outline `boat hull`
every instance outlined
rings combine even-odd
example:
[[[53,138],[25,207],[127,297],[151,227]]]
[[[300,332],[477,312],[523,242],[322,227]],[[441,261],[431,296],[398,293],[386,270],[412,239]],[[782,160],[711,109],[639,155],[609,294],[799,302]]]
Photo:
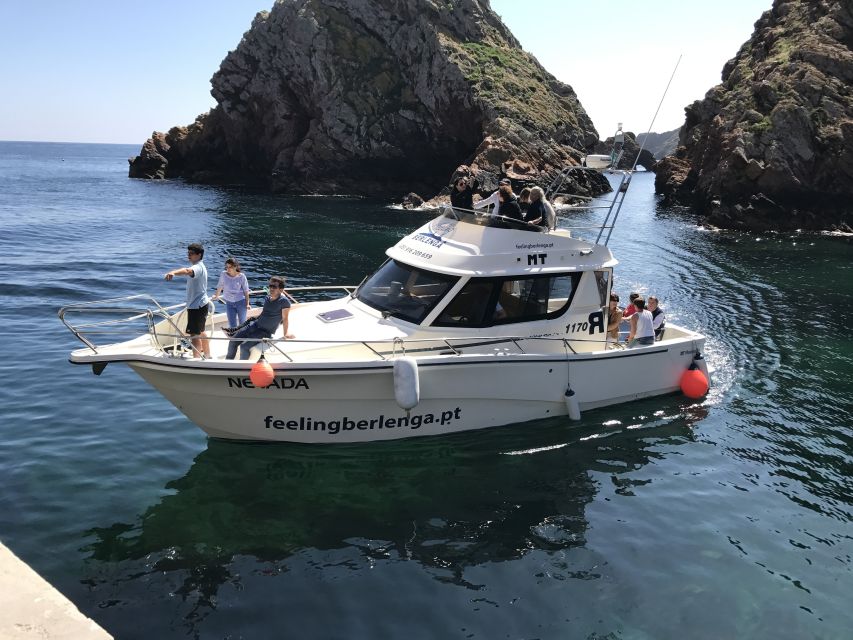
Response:
[[[565,391],[571,385],[582,411],[678,391],[681,376],[705,342],[700,339],[630,349],[566,355],[443,356],[418,360],[419,403],[407,413],[395,400],[393,363],[389,361],[368,363],[276,364],[274,385],[257,389],[249,378],[250,364],[236,364],[231,368],[206,368],[198,361],[139,360],[127,363],[212,438],[317,443],[350,443],[453,433],[566,415]]]

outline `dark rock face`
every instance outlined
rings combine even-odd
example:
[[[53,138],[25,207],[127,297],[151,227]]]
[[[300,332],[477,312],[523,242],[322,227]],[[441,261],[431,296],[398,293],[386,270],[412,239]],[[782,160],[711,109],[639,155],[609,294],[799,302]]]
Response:
[[[690,204],[708,215],[708,221],[719,226],[754,229],[849,229],[853,221],[853,99],[853,4],[848,0],[775,0],[773,8],[756,21],[754,35],[723,68],[722,83],[686,109],[686,121],[680,132],[678,151],[657,165],[656,189],[668,200]]]
[[[155,131],[143,146],[140,155],[130,161],[129,176],[135,178],[164,179],[168,161],[165,156],[169,153],[170,146],[166,140],[166,135]]]
[[[429,197],[443,189],[457,165],[465,163],[487,189],[495,175],[542,182],[565,164],[577,164],[585,149],[595,144],[599,137],[572,89],[556,80],[522,49],[485,0],[452,0],[436,3],[419,0],[278,0],[270,12],[260,12],[236,49],[227,55],[212,80],[212,94],[219,105],[189,126],[155,134],[131,163],[131,177],[182,177],[195,181],[252,183],[276,191],[296,193],[343,193],[384,196],[416,192]]]

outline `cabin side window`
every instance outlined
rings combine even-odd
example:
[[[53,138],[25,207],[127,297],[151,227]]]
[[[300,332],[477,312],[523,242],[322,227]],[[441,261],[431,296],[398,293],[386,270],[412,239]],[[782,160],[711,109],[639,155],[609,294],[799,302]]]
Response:
[[[610,278],[612,270],[609,269],[605,270],[594,271],[599,294],[600,296],[600,306],[604,308],[608,308],[609,300]]]
[[[465,285],[447,306],[434,324],[438,326],[457,326],[478,327],[492,325],[495,312],[495,306],[499,282],[491,279],[472,279]]]
[[[360,286],[356,293],[357,299],[365,304],[391,316],[414,323],[420,323],[446,294],[458,280],[458,277],[427,271],[393,260],[388,260]]]
[[[574,273],[551,276],[532,276],[505,278],[471,279],[448,305],[434,324],[438,326],[453,326],[480,327],[547,319],[562,315],[569,306],[580,279],[581,273]]]

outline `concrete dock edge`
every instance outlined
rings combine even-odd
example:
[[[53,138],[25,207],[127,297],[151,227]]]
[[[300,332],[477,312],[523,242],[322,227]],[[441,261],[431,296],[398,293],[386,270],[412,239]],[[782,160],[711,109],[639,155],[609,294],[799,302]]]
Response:
[[[64,596],[0,542],[0,637],[4,640],[28,640],[34,638],[56,640],[104,640],[113,638],[92,620],[85,616]]]

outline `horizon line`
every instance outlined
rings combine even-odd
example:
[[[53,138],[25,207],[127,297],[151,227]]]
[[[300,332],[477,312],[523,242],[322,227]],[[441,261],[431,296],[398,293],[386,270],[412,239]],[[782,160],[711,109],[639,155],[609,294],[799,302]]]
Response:
[[[39,144],[95,144],[106,145],[125,146],[138,145],[142,146],[143,143],[133,143],[111,142],[90,142],[74,141],[52,140],[48,141],[44,140],[22,140],[0,139],[0,143],[16,143]]]

